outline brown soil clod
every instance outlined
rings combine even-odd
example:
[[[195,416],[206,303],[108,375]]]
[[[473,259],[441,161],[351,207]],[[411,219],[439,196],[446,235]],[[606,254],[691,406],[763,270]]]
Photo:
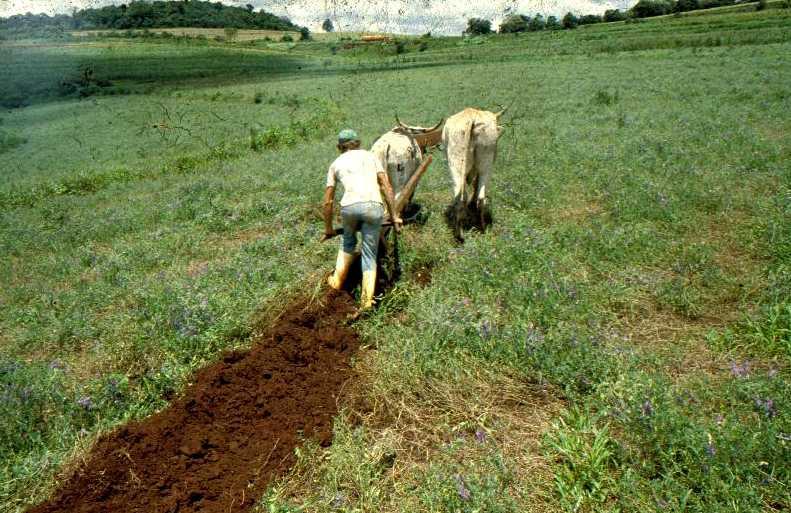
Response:
[[[30,509],[28,513],[96,513],[103,512],[148,513],[221,513],[250,511],[269,482],[294,463],[294,449],[304,437],[316,439],[325,447],[331,442],[333,416],[337,413],[337,397],[346,381],[353,375],[348,361],[359,345],[359,338],[344,320],[356,307],[348,293],[331,291],[317,304],[295,303],[255,340],[251,351],[230,353],[197,373],[191,386],[166,409],[144,420],[132,422],[101,438],[84,464],[78,468],[49,501]]]

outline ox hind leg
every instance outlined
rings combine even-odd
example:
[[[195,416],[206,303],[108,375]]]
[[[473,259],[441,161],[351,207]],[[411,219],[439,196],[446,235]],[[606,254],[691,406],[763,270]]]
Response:
[[[477,183],[475,189],[475,209],[481,231],[485,231],[492,222],[492,217],[491,210],[487,193],[488,184],[494,164],[496,153],[496,146],[493,145],[476,148],[474,159],[475,163],[475,168],[473,172],[477,175]]]
[[[447,208],[445,212],[445,218],[448,226],[452,231],[456,242],[463,243],[464,239],[461,234],[466,211],[467,199],[466,174],[464,171],[465,159],[448,151],[447,156],[447,160],[453,184],[453,199],[451,203]]]
[[[450,228],[452,229],[454,237],[458,243],[463,243],[464,239],[461,234],[463,225],[466,219],[467,205],[468,202],[466,193],[467,189],[465,186],[466,177],[456,175],[458,174],[452,171],[453,185],[453,200],[446,210],[446,219]]]

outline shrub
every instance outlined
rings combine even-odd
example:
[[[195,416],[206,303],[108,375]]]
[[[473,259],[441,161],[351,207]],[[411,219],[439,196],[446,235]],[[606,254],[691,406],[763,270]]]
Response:
[[[507,17],[501,24],[498,31],[502,34],[509,33],[513,33],[526,32],[528,25],[528,18],[524,15],[514,15]]]
[[[16,135],[7,131],[0,129],[0,154],[10,151],[19,146],[27,142],[27,139]]]
[[[484,35],[492,33],[491,25],[491,21],[489,20],[478,18],[470,18],[468,21],[468,25],[465,33],[472,35]]]
[[[300,41],[308,41],[312,39],[311,36],[310,31],[306,27],[302,27],[300,30]]]
[[[395,48],[396,54],[401,54],[406,53],[406,46],[404,41],[399,40],[395,42]]]
[[[611,93],[605,90],[598,90],[593,99],[593,103],[600,105],[611,105],[617,102],[619,98],[619,95],[617,91]]]
[[[567,12],[562,19],[562,27],[565,29],[572,29],[577,27],[579,23],[579,19],[571,12]]]
[[[281,42],[292,42],[294,41],[292,36],[288,33],[285,33],[281,38]]]
[[[235,40],[238,34],[238,29],[235,27],[225,27],[224,30],[225,38],[229,41]]]

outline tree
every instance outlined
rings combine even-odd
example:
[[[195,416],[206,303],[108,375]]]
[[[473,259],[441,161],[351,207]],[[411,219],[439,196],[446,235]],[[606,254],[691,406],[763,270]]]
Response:
[[[617,9],[610,9],[606,10],[603,16],[603,20],[607,22],[622,21],[626,19],[627,17],[626,13]],[[679,0],[684,1],[686,0]]]
[[[307,41],[311,40],[311,35],[309,29],[306,27],[301,27],[300,30],[300,41]]]
[[[327,17],[322,24],[322,29],[326,32],[333,32],[334,30],[334,25],[332,21],[328,18]]]
[[[602,22],[602,17],[598,15],[588,14],[580,17],[578,21],[579,25],[586,25],[598,23]]]
[[[491,21],[489,20],[478,18],[470,18],[468,21],[468,25],[465,33],[473,35],[484,35],[492,33],[491,26]]]
[[[634,17],[641,18],[657,16],[668,14],[672,11],[672,7],[669,2],[661,0],[640,0],[630,9]]]
[[[529,20],[528,27],[528,31],[532,32],[544,30],[546,26],[546,22],[541,14],[538,14]]]
[[[567,12],[563,17],[561,22],[564,29],[571,29],[576,28],[579,22],[578,18],[571,12]]]
[[[499,31],[502,34],[509,33],[513,33],[526,32],[528,24],[525,16],[519,15],[510,15],[500,24]]]
[[[562,28],[562,27],[556,16],[549,16],[546,21],[545,28],[548,30],[558,30]]]

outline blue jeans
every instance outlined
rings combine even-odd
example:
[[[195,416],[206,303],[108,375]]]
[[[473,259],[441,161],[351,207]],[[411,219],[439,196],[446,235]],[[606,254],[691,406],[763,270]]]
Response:
[[[356,232],[361,232],[362,236],[361,261],[363,272],[376,270],[376,265],[379,239],[384,215],[383,206],[378,202],[358,202],[341,208],[341,214],[343,229],[342,247],[344,252],[350,254],[354,252],[357,242]]]

